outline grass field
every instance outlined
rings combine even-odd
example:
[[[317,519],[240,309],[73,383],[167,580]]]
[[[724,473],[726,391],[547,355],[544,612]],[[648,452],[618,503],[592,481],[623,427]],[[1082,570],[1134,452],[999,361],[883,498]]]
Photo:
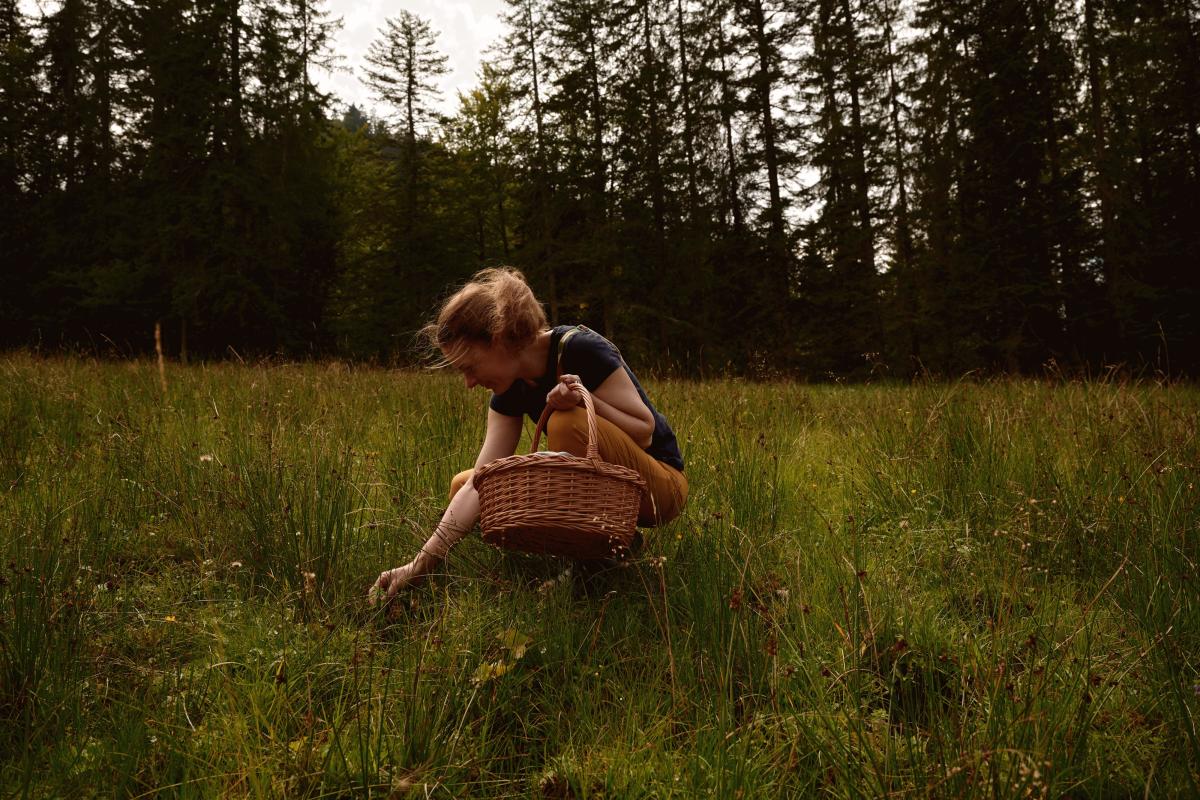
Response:
[[[558,579],[561,562],[498,552],[472,536],[455,550],[443,573],[382,612],[365,605],[366,590],[381,569],[408,561],[441,513],[450,476],[473,462],[482,434],[486,397],[447,377],[321,365],[168,367],[166,397],[153,364],[0,356],[0,793],[17,796],[721,797],[858,796],[1119,797],[1196,795],[1200,778],[1200,489],[1200,390],[1185,386],[1017,381],[850,387],[783,384],[651,382],[648,390],[680,434],[692,490],[683,518],[647,535],[647,549],[629,566],[583,581]]]

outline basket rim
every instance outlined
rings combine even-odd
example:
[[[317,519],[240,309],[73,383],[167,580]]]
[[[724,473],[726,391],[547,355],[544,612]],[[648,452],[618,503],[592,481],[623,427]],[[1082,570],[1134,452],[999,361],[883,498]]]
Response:
[[[622,480],[635,484],[643,492],[646,487],[646,481],[638,471],[626,466],[602,460],[562,453],[541,452],[518,454],[494,460],[475,470],[472,477],[472,483],[477,491],[482,492],[488,478],[497,473],[521,469],[551,468],[557,470],[566,469],[599,473],[605,477]]]

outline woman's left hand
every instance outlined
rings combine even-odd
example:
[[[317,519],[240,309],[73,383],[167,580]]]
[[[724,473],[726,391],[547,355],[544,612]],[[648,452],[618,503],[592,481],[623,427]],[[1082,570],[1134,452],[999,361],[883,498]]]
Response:
[[[561,411],[573,408],[581,404],[583,387],[578,376],[571,374],[565,374],[560,377],[560,382],[546,395],[546,402],[552,409]]]

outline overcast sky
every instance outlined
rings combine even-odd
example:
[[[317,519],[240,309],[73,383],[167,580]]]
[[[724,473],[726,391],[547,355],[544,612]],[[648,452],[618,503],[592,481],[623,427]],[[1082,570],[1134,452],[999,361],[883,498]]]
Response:
[[[502,29],[499,16],[504,0],[328,0],[326,7],[333,18],[342,17],[344,25],[333,44],[333,51],[342,58],[342,71],[330,75],[318,71],[312,76],[323,90],[332,92],[344,103],[353,103],[368,111],[376,106],[359,80],[366,51],[387,18],[397,16],[401,10],[407,10],[425,19],[438,35],[438,48],[448,56],[449,73],[442,78],[442,110],[449,114],[457,109],[457,92],[473,87],[483,52],[499,39]],[[52,12],[59,4],[53,0],[19,0],[19,6],[24,13],[35,16],[41,11]]]
[[[457,108],[457,91],[474,87],[482,55],[502,34],[499,16],[504,0],[328,0],[327,7],[333,17],[342,17],[344,24],[333,46],[333,51],[342,57],[342,71],[330,75],[319,73],[312,75],[322,90],[331,91],[344,103],[353,103],[366,110],[374,110],[376,105],[360,81],[365,53],[387,18],[396,16],[404,9],[428,21],[438,36],[439,49],[448,56],[448,73],[441,80],[443,110],[449,114]]]

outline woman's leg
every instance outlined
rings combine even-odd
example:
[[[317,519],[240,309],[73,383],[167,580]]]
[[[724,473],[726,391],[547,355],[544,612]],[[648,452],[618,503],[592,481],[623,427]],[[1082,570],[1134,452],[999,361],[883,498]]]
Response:
[[[598,450],[605,461],[635,469],[646,482],[648,491],[639,510],[639,524],[647,527],[671,521],[680,514],[688,494],[688,482],[683,473],[655,459],[639,447],[624,431],[608,420],[597,416]],[[557,411],[552,413],[547,424],[547,445],[550,450],[567,452],[581,457],[586,455],[588,432],[586,411],[582,406],[566,411]]]

